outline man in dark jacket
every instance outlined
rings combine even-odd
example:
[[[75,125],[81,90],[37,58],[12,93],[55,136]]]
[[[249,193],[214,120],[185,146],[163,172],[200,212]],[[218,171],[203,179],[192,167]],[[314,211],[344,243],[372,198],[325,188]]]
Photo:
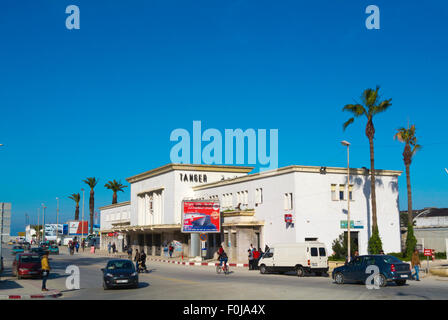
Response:
[[[136,249],[136,253],[134,259],[134,260],[136,264],[136,270],[138,270],[138,264],[140,260],[140,254],[138,250],[139,249]]]

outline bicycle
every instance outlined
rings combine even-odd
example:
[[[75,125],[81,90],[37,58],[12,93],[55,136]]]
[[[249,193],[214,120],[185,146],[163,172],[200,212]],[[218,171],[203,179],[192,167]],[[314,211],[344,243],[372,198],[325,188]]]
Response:
[[[224,266],[223,266],[219,264],[216,266],[216,270],[217,274],[221,274],[221,272],[224,272],[225,275],[227,275],[231,272],[230,271],[228,264],[224,264]]]

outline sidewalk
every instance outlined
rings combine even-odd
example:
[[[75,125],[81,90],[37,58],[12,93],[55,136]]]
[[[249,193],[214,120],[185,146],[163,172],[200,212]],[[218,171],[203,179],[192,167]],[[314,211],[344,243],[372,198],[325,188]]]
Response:
[[[1,276],[0,285],[0,300],[11,299],[31,299],[38,298],[36,299],[55,298],[59,297],[63,294],[58,290],[51,290],[47,292],[41,292],[42,279],[29,279],[17,280],[17,278],[12,276],[9,271],[9,268],[5,268],[5,273]],[[51,273],[50,278],[48,284],[50,284],[51,278]]]
[[[201,261],[194,261],[194,259],[186,258],[182,259],[182,257],[174,257],[170,258],[165,256],[151,256],[147,255],[147,259],[150,261],[178,264],[184,265],[195,266],[215,266],[220,263],[214,259],[210,259]],[[97,249],[94,254],[87,250],[83,252],[80,250],[77,254],[87,255],[92,257],[97,256],[114,258],[123,259],[127,259],[128,257],[127,253],[120,252],[114,253],[108,253],[107,250],[101,250]],[[248,263],[238,263],[230,261],[227,263],[232,267],[248,267]],[[133,251],[132,261],[135,254]]]

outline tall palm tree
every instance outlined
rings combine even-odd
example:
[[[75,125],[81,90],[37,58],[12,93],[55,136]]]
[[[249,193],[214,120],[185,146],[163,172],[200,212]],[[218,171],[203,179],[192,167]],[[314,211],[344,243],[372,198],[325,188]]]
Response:
[[[365,130],[365,133],[369,141],[370,147],[370,162],[371,166],[370,170],[371,182],[371,192],[372,214],[372,236],[378,233],[376,200],[375,179],[374,154],[374,141],[375,130],[373,122],[373,117],[378,114],[387,110],[392,105],[391,102],[392,99],[388,99],[381,101],[381,98],[378,93],[380,87],[376,85],[376,89],[365,89],[361,97],[361,103],[353,104],[348,104],[344,106],[343,111],[347,111],[355,115],[343,124],[344,131],[356,118],[363,116],[367,117],[367,122]]]
[[[406,144],[403,153],[403,158],[406,169],[407,192],[408,200],[408,225],[413,225],[412,204],[412,198],[410,176],[410,167],[413,157],[418,150],[421,149],[421,145],[417,144],[417,139],[415,135],[415,124],[410,127],[406,128],[402,127],[398,129],[396,135],[395,133],[394,138]]]
[[[120,181],[117,182],[115,179],[113,181],[109,181],[109,182],[105,184],[105,187],[113,191],[113,195],[112,204],[116,204],[117,202],[117,192],[119,191],[124,192],[123,188],[128,187],[120,183],[122,182]]]
[[[79,203],[81,198],[79,193],[74,193],[70,195],[69,198],[75,201],[76,205],[75,214],[75,220],[79,220]]]
[[[90,229],[89,233],[91,234],[93,233],[94,205],[94,188],[97,184],[99,181],[99,180],[93,177],[90,177],[82,181],[85,183],[90,187],[89,210],[90,209]]]

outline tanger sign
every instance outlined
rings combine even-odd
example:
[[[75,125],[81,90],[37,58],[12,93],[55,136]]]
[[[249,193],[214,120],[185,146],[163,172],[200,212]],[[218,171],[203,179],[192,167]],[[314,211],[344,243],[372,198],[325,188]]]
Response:
[[[219,202],[215,201],[182,201],[182,232],[187,233],[219,233],[221,225],[220,212],[220,207]]]

